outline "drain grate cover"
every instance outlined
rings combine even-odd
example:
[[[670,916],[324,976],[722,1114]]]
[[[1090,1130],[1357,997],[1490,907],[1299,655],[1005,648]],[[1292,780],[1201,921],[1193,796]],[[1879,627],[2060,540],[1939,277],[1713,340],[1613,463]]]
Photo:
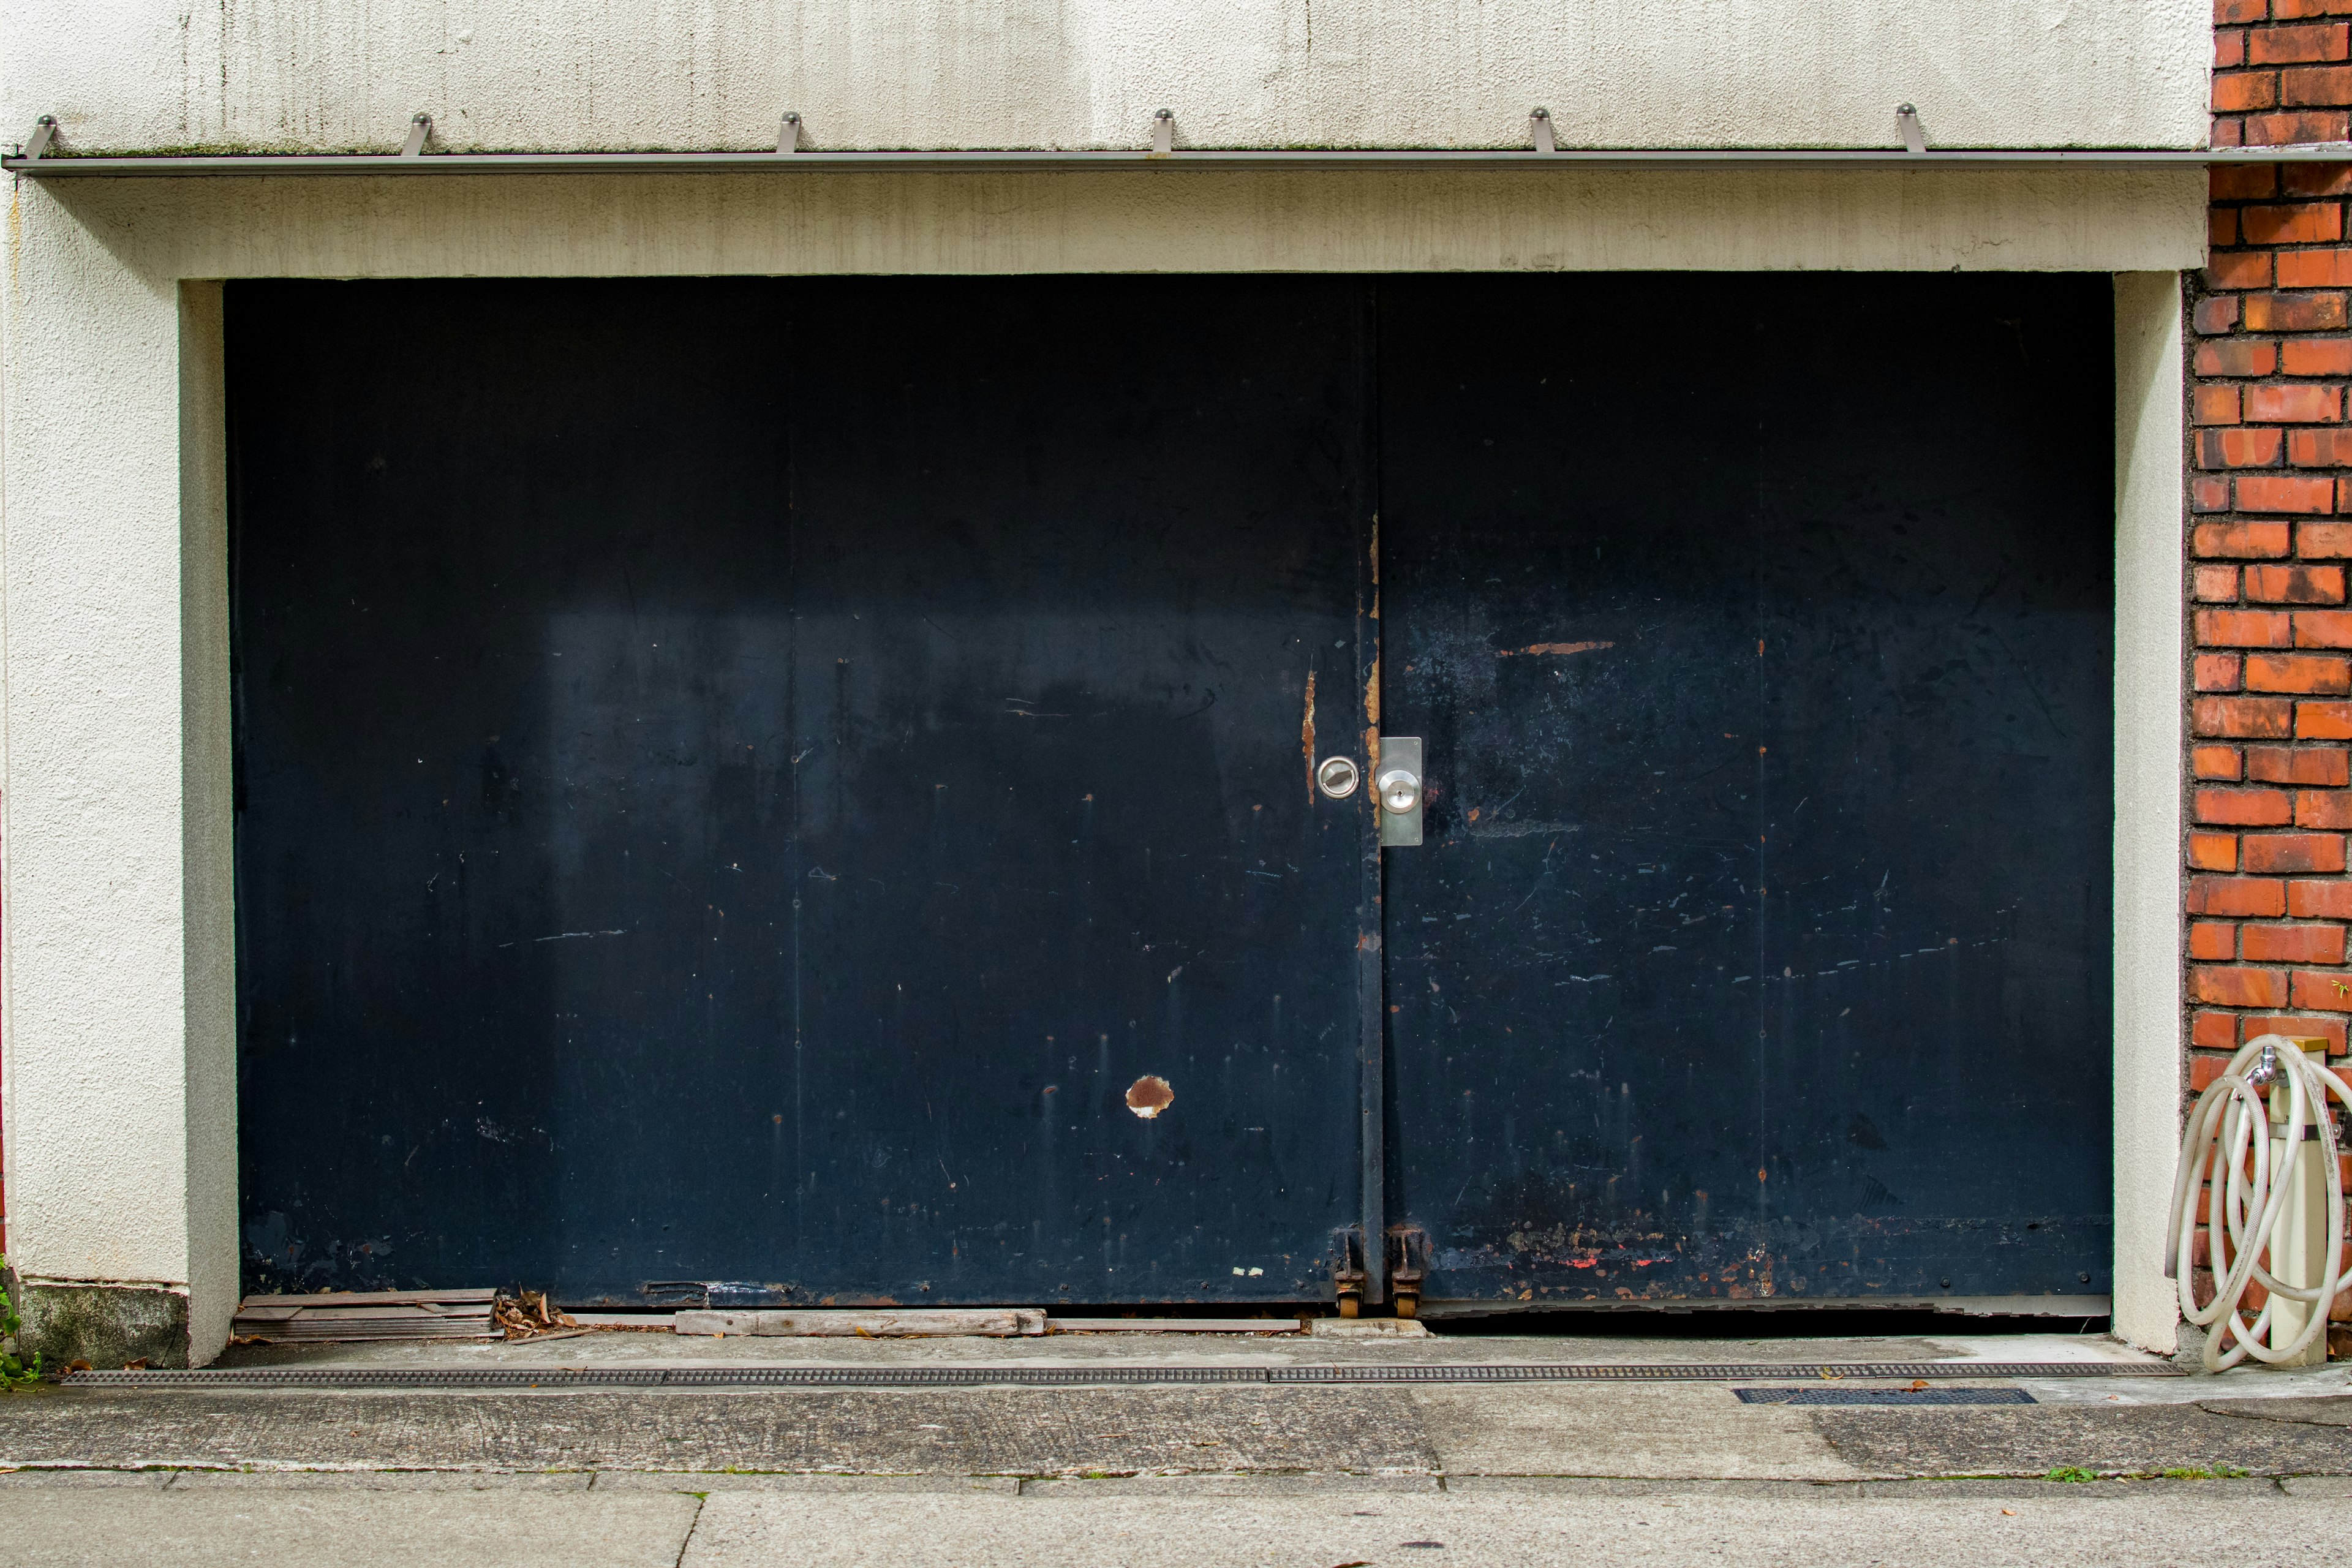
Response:
[[[2007,1388],[1853,1389],[1805,1386],[1801,1387],[1742,1387],[1732,1390],[1743,1404],[1766,1405],[1860,1406],[2032,1405],[2038,1402],[2023,1389]]]
[[[1257,1385],[1667,1382],[1725,1382],[1804,1377],[1828,1381],[1943,1378],[2050,1378],[2183,1375],[2167,1363],[1917,1362],[1832,1363],[1569,1363],[1433,1365],[949,1366],[894,1367],[759,1365],[719,1367],[582,1366],[449,1368],[290,1367],[77,1372],[60,1380],[68,1388],[521,1390],[582,1388],[860,1388],[1233,1384]],[[1780,1400],[1784,1403],[1985,1403],[1891,1398],[1906,1391],[1805,1388],[1742,1390],[1740,1395],[1853,1393],[1868,1399]]]
[[[2093,1363],[1954,1363],[1916,1362],[1835,1363],[1597,1363],[1433,1365],[1336,1365],[1269,1368],[1266,1381],[1277,1383],[1399,1383],[1464,1384],[1546,1382],[1690,1381],[1711,1382],[1801,1377],[1826,1380],[1871,1379],[2060,1377],[2129,1375],[2183,1375],[2168,1364],[2111,1364]]]

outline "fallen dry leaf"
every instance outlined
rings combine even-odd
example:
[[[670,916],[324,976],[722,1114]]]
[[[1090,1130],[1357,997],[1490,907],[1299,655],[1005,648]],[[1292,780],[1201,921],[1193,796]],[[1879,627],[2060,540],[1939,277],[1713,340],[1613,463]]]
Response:
[[[1916,1379],[1906,1386],[1906,1391],[1913,1392],[1923,1392],[1927,1390],[1930,1386],[1926,1379]]]
[[[149,1358],[142,1357],[124,1363],[122,1370],[127,1371],[147,1370],[150,1364]]]
[[[492,1317],[509,1341],[522,1340],[543,1336],[558,1331],[578,1331],[577,1320],[550,1307],[545,1292],[526,1290],[517,1299],[501,1298],[493,1303]]]

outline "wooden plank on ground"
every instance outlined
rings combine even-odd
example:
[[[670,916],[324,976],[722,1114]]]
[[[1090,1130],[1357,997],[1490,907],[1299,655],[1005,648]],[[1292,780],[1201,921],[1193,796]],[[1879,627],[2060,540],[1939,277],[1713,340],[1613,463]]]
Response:
[[[1045,1334],[1047,1318],[1041,1309],[992,1309],[682,1310],[676,1314],[675,1330],[678,1334],[891,1338],[896,1337],[962,1336],[1007,1337]]]
[[[503,1336],[491,1313],[497,1295],[493,1288],[455,1289],[326,1293],[250,1297],[241,1303],[231,1329],[236,1338],[273,1342],[329,1342],[369,1340],[494,1339]]]
[[[240,1305],[240,1312],[249,1308],[286,1306],[302,1307],[430,1303],[479,1303],[486,1309],[496,1300],[496,1288],[463,1288],[459,1289],[365,1292],[330,1292],[288,1295],[257,1295],[246,1298]]]
[[[1048,1331],[1054,1333],[1150,1332],[1159,1333],[1297,1333],[1302,1323],[1296,1318],[1224,1319],[1066,1318],[1056,1316],[1048,1318]]]

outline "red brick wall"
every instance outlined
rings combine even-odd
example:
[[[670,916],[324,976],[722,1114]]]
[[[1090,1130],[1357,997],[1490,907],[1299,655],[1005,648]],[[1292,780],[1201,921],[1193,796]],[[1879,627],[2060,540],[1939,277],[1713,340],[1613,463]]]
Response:
[[[2352,811],[2352,614],[2346,596],[2352,558],[2352,428],[2346,399],[2352,379],[2352,242],[2346,237],[2352,164],[2221,168],[2211,173],[2209,266],[2190,282],[2190,721],[2187,897],[2191,1089],[2204,1089],[2236,1046],[2264,1031],[2326,1038],[2340,1062],[2352,1010],[2352,968],[2346,965],[2352,885],[2345,871]],[[2212,143],[2259,146],[2352,139],[2352,0],[2215,0]],[[2352,1320],[2352,1293],[2332,1315]]]
[[[2215,0],[2212,145],[2273,145],[2352,139],[2352,58],[2344,18],[2352,15],[2352,0]]]

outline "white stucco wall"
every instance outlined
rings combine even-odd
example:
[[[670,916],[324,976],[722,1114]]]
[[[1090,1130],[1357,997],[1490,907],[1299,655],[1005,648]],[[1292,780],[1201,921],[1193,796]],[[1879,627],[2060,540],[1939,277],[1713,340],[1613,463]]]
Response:
[[[1175,111],[1180,146],[1525,145],[1528,108],[1549,106],[1565,144],[1621,146],[1895,145],[1895,104],[1916,102],[1931,142],[1946,145],[2200,145],[2205,133],[2210,0],[1198,0],[1151,5],[1128,0],[253,0],[199,5],[181,0],[0,0],[0,135],[21,139],[42,112],[58,116],[68,145],[85,150],[394,148],[414,112],[429,111],[447,146],[498,150],[772,148],[781,112],[802,111],[811,142],[824,147],[1134,147],[1156,109]]]
[[[24,224],[21,192],[11,208],[5,342],[5,508],[0,510],[0,603],[5,603],[5,846],[6,1101],[10,1262],[30,1278],[183,1286],[226,1245],[234,1288],[233,1230],[192,1241],[190,1210],[218,1214],[234,1187],[233,1052],[227,959],[226,671],[219,605],[226,578],[218,529],[207,525],[194,562],[183,550],[184,478],[181,289],[114,264],[79,226]],[[47,288],[48,309],[24,310],[27,290]],[[84,443],[132,436],[106,451]],[[198,1079],[220,1085],[191,1101]]]

